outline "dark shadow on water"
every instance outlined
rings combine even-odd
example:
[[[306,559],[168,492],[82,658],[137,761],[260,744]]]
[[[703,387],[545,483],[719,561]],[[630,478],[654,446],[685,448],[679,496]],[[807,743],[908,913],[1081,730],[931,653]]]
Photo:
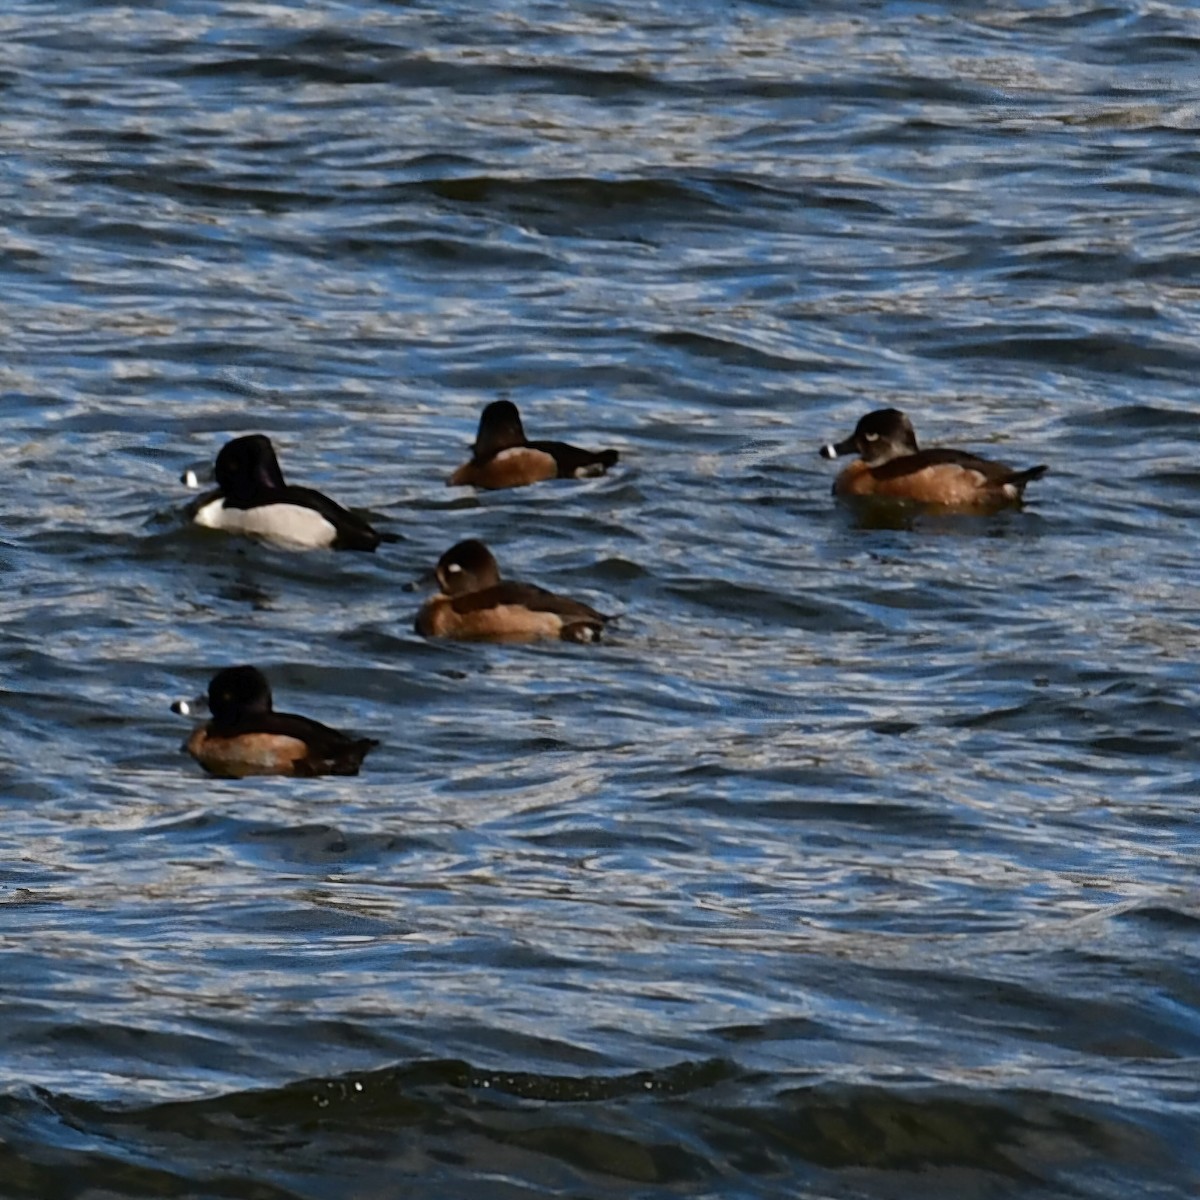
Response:
[[[7,1135],[0,1157],[8,1196],[46,1199],[79,1194],[66,1184],[72,1170],[85,1172],[93,1189],[129,1196],[204,1195],[245,1198],[344,1196],[415,1176],[442,1184],[427,1194],[447,1195],[454,1180],[479,1197],[519,1194],[488,1183],[484,1168],[521,1180],[540,1195],[563,1186],[633,1184],[671,1189],[740,1174],[751,1196],[773,1194],[761,1185],[836,1180],[848,1171],[869,1194],[924,1197],[930,1171],[955,1171],[959,1196],[1026,1195],[1017,1189],[1066,1188],[1098,1155],[1109,1164],[1144,1162],[1158,1152],[1153,1136],[1089,1111],[1088,1105],[1045,1092],[980,1093],[908,1084],[773,1088],[769,1077],[748,1074],[726,1059],[711,1059],[627,1074],[570,1076],[487,1070],[459,1060],[435,1060],[205,1099],[122,1109],[31,1090],[0,1099],[0,1127]]]
[[[1003,538],[1014,536],[1027,536],[1041,525],[1022,505],[1007,504],[990,509],[955,510],[876,497],[837,500],[840,509],[847,514],[851,528],[864,531],[885,531],[972,537]]]

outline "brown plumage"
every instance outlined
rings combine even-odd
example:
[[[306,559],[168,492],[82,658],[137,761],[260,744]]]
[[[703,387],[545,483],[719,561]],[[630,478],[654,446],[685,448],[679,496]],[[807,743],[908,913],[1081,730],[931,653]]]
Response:
[[[250,665],[223,669],[210,682],[207,697],[213,720],[193,731],[183,747],[208,773],[234,779],[251,775],[315,776],[324,774],[357,775],[366,752],[379,744],[375,739],[351,737],[307,717],[273,711],[270,687],[263,673]]]
[[[437,565],[436,576],[441,593],[422,607],[415,621],[416,632],[426,637],[487,641],[532,641],[546,638],[583,642],[598,641],[609,617],[580,602],[550,592],[530,584],[502,581],[494,556],[482,542],[472,539],[459,543],[444,554]]]
[[[602,475],[618,461],[618,451],[611,449],[593,452],[555,441],[528,441],[518,411],[512,401],[500,400],[486,406],[481,417],[471,460],[455,470],[448,480],[448,486],[470,486],[492,490],[519,487],[554,478],[584,478]]]
[[[1025,485],[1047,473],[1046,464],[1020,470],[955,449],[943,448],[920,450],[910,419],[897,409],[883,409],[868,414],[859,421],[853,434],[842,442],[824,446],[820,452],[826,459],[857,452],[860,457],[840,472],[833,485],[834,495],[850,497],[875,496],[954,508],[986,508],[1021,502]]]

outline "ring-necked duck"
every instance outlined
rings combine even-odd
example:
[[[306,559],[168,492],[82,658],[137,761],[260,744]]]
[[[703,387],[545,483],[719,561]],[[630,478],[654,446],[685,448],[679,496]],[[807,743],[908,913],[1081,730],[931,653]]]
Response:
[[[457,544],[440,557],[435,574],[441,593],[423,606],[415,621],[416,632],[426,637],[490,641],[530,641],[547,638],[581,642],[598,641],[609,617],[580,602],[526,583],[502,582],[495,558],[482,542],[473,538]]]
[[[212,720],[194,730],[183,747],[210,774],[230,778],[258,775],[314,776],[323,774],[356,775],[367,752],[379,744],[376,739],[351,737],[303,716],[273,711],[270,686],[262,672],[250,665],[224,669],[212,678],[207,691]]]
[[[528,441],[516,406],[508,400],[498,400],[487,405],[482,413],[471,460],[453,472],[447,486],[467,485],[485,489],[502,489],[522,486],[554,478],[584,478],[602,475],[619,460],[615,448],[593,452],[555,441]]]
[[[216,459],[215,472],[217,487],[192,501],[185,510],[192,522],[205,527],[254,536],[291,548],[324,548],[375,551],[381,536],[364,520],[314,489],[286,484],[269,437],[260,434],[237,437],[223,446]]]
[[[875,496],[950,507],[980,507],[1020,502],[1026,484],[1044,475],[1049,468],[1043,464],[1019,471],[999,462],[987,460],[960,450],[945,448],[920,450],[910,419],[901,411],[889,408],[869,413],[860,419],[853,434],[840,443],[825,445],[819,453],[829,459],[855,452],[861,457],[847,466],[836,478],[832,491],[839,496]]]

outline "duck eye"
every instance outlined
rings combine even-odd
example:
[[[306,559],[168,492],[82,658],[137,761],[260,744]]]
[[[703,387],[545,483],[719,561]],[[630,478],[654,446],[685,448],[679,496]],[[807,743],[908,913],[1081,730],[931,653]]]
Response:
[[[879,439],[878,433],[868,432],[864,434],[865,440],[869,442],[873,442]]]
[[[459,563],[453,562],[447,565],[446,569],[448,574],[455,574],[462,573],[463,568]]]

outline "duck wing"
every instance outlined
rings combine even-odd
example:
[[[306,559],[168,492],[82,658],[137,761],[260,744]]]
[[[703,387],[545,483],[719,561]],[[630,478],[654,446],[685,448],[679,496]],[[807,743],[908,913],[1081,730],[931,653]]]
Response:
[[[1011,480],[1016,473],[1013,468],[1004,463],[979,457],[968,452],[950,448],[932,448],[891,460],[871,469],[876,479],[882,481],[897,479],[934,467],[943,466],[955,466],[978,473],[988,482],[1000,485]]]
[[[340,505],[319,491],[301,486],[287,485],[271,495],[270,503],[294,504],[312,509],[334,526],[337,532],[333,545],[335,549],[359,550],[373,552],[381,542],[381,536],[366,520]]]
[[[456,612],[467,613],[495,607],[518,607],[537,612],[548,612],[562,617],[565,623],[584,622],[604,624],[609,618],[584,603],[527,583],[504,581],[496,585],[453,598],[451,603]]]
[[[219,738],[233,738],[243,735],[255,734],[290,738],[302,742],[307,748],[307,754],[293,765],[294,772],[299,775],[338,774],[356,774],[366,753],[379,744],[378,739],[354,737],[307,717],[292,713],[272,712],[247,714],[227,722],[211,721],[207,727],[208,736]]]
[[[591,475],[601,475],[619,460],[619,452],[614,449],[595,451],[588,450],[557,441],[532,441],[527,443],[528,447],[550,455],[557,465],[559,478],[574,478]]]

